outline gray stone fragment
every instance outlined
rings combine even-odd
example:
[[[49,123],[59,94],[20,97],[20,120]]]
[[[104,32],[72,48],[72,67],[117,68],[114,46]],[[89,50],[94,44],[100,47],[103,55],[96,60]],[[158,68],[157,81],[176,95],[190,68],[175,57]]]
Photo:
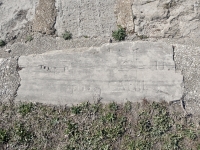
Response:
[[[177,100],[181,98],[183,92],[182,88],[183,76],[179,73],[175,72],[175,65],[173,59],[173,51],[172,46],[163,43],[143,42],[120,42],[122,43],[106,44],[100,47],[96,47],[77,49],[54,51],[38,55],[21,56],[18,62],[21,69],[19,72],[21,80],[21,85],[17,93],[16,101],[30,101],[54,104],[66,104],[70,105],[80,103],[84,101],[93,101],[102,98],[102,102],[108,102],[115,101],[119,102],[132,101],[138,101],[144,98],[157,101],[163,100],[170,101]]]
[[[200,53],[200,47],[189,46],[187,45],[182,45],[176,44],[175,47],[175,57],[176,68],[180,70],[181,70],[182,73],[184,77],[184,91],[185,95],[186,95],[184,100],[186,101],[186,108],[187,112],[191,113],[197,116],[198,114],[199,116],[200,104],[199,100],[200,98],[200,68],[199,70],[200,62],[200,57],[199,59]]]
[[[0,59],[0,101],[6,101],[14,99],[15,95],[16,97],[16,92],[19,86],[20,80],[19,75],[17,69],[17,57],[15,58]]]

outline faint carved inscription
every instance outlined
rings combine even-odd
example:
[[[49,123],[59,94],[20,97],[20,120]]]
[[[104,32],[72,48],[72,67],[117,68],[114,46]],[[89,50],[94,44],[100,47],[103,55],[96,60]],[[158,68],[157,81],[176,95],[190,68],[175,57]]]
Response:
[[[56,99],[61,101],[69,99],[73,101],[82,100],[98,99],[102,98],[107,99],[117,100],[137,98],[151,98],[153,94],[158,99],[179,97],[177,90],[180,86],[182,82],[182,75],[175,73],[175,68],[173,60],[173,56],[169,49],[165,50],[166,46],[161,47],[159,43],[154,49],[154,43],[150,46],[143,47],[146,46],[139,43],[135,46],[134,43],[118,43],[120,44],[105,45],[100,48],[93,48],[87,51],[75,53],[69,53],[66,51],[62,51],[43,55],[40,57],[20,57],[21,62],[19,62],[20,67],[25,67],[19,72],[23,82],[18,93],[20,95],[27,96],[36,99],[41,97],[44,99]]]

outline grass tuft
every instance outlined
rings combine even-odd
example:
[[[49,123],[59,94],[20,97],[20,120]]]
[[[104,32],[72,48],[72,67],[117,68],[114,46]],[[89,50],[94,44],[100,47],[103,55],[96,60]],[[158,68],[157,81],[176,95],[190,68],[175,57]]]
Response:
[[[22,103],[19,107],[19,113],[23,116],[24,116],[31,112],[32,108],[33,108],[33,104],[31,103]]]
[[[0,128],[0,143],[6,144],[6,142],[7,144],[10,138],[9,137],[8,131],[7,131],[4,129]]]
[[[65,40],[69,40],[72,39],[72,33],[68,31],[65,31],[64,35],[63,33],[63,37]]]
[[[30,35],[26,37],[26,41],[24,42],[30,42],[34,39],[32,35]]]
[[[117,41],[124,41],[127,35],[126,33],[126,29],[121,27],[122,26],[118,26],[118,30],[112,32],[112,37]]]

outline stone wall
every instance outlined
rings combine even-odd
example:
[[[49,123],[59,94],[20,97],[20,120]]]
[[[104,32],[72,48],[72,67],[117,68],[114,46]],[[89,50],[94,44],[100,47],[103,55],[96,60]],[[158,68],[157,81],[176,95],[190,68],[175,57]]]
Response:
[[[158,39],[167,39],[165,38],[173,39],[183,45],[183,39],[188,39],[185,41],[191,41],[194,45],[199,45],[198,35],[199,37],[199,26],[200,2],[197,0],[169,0],[165,1],[161,0],[144,0],[140,1],[132,0],[108,0],[110,1],[102,0],[53,0],[49,1],[43,0],[30,1],[20,0],[13,1],[7,0],[0,0],[0,25],[0,39],[6,39],[8,42],[17,39],[21,40],[30,34],[34,35],[38,32],[49,35],[50,34],[55,34],[55,36],[61,36],[67,30],[73,34],[73,38],[88,37],[94,38],[99,37],[111,37],[112,31],[116,29],[118,24],[125,27],[130,34],[130,36],[135,34],[137,36]]]

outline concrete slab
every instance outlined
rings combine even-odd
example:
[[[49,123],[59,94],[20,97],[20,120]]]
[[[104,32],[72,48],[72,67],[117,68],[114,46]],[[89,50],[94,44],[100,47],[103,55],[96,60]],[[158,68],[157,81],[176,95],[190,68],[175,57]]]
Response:
[[[21,80],[21,85],[17,93],[16,101],[30,101],[54,104],[66,104],[70,105],[80,103],[84,101],[93,101],[102,98],[102,102],[107,102],[116,101],[120,103],[128,100],[131,101],[138,101],[144,98],[157,101],[162,100],[171,101],[180,99],[183,93],[182,87],[183,77],[181,74],[175,71],[175,65],[173,59],[173,51],[172,46],[163,43],[143,42],[120,42],[122,43],[106,44],[100,47],[96,47],[77,49],[54,51],[38,55],[20,56],[18,63],[23,69],[19,72]]]

